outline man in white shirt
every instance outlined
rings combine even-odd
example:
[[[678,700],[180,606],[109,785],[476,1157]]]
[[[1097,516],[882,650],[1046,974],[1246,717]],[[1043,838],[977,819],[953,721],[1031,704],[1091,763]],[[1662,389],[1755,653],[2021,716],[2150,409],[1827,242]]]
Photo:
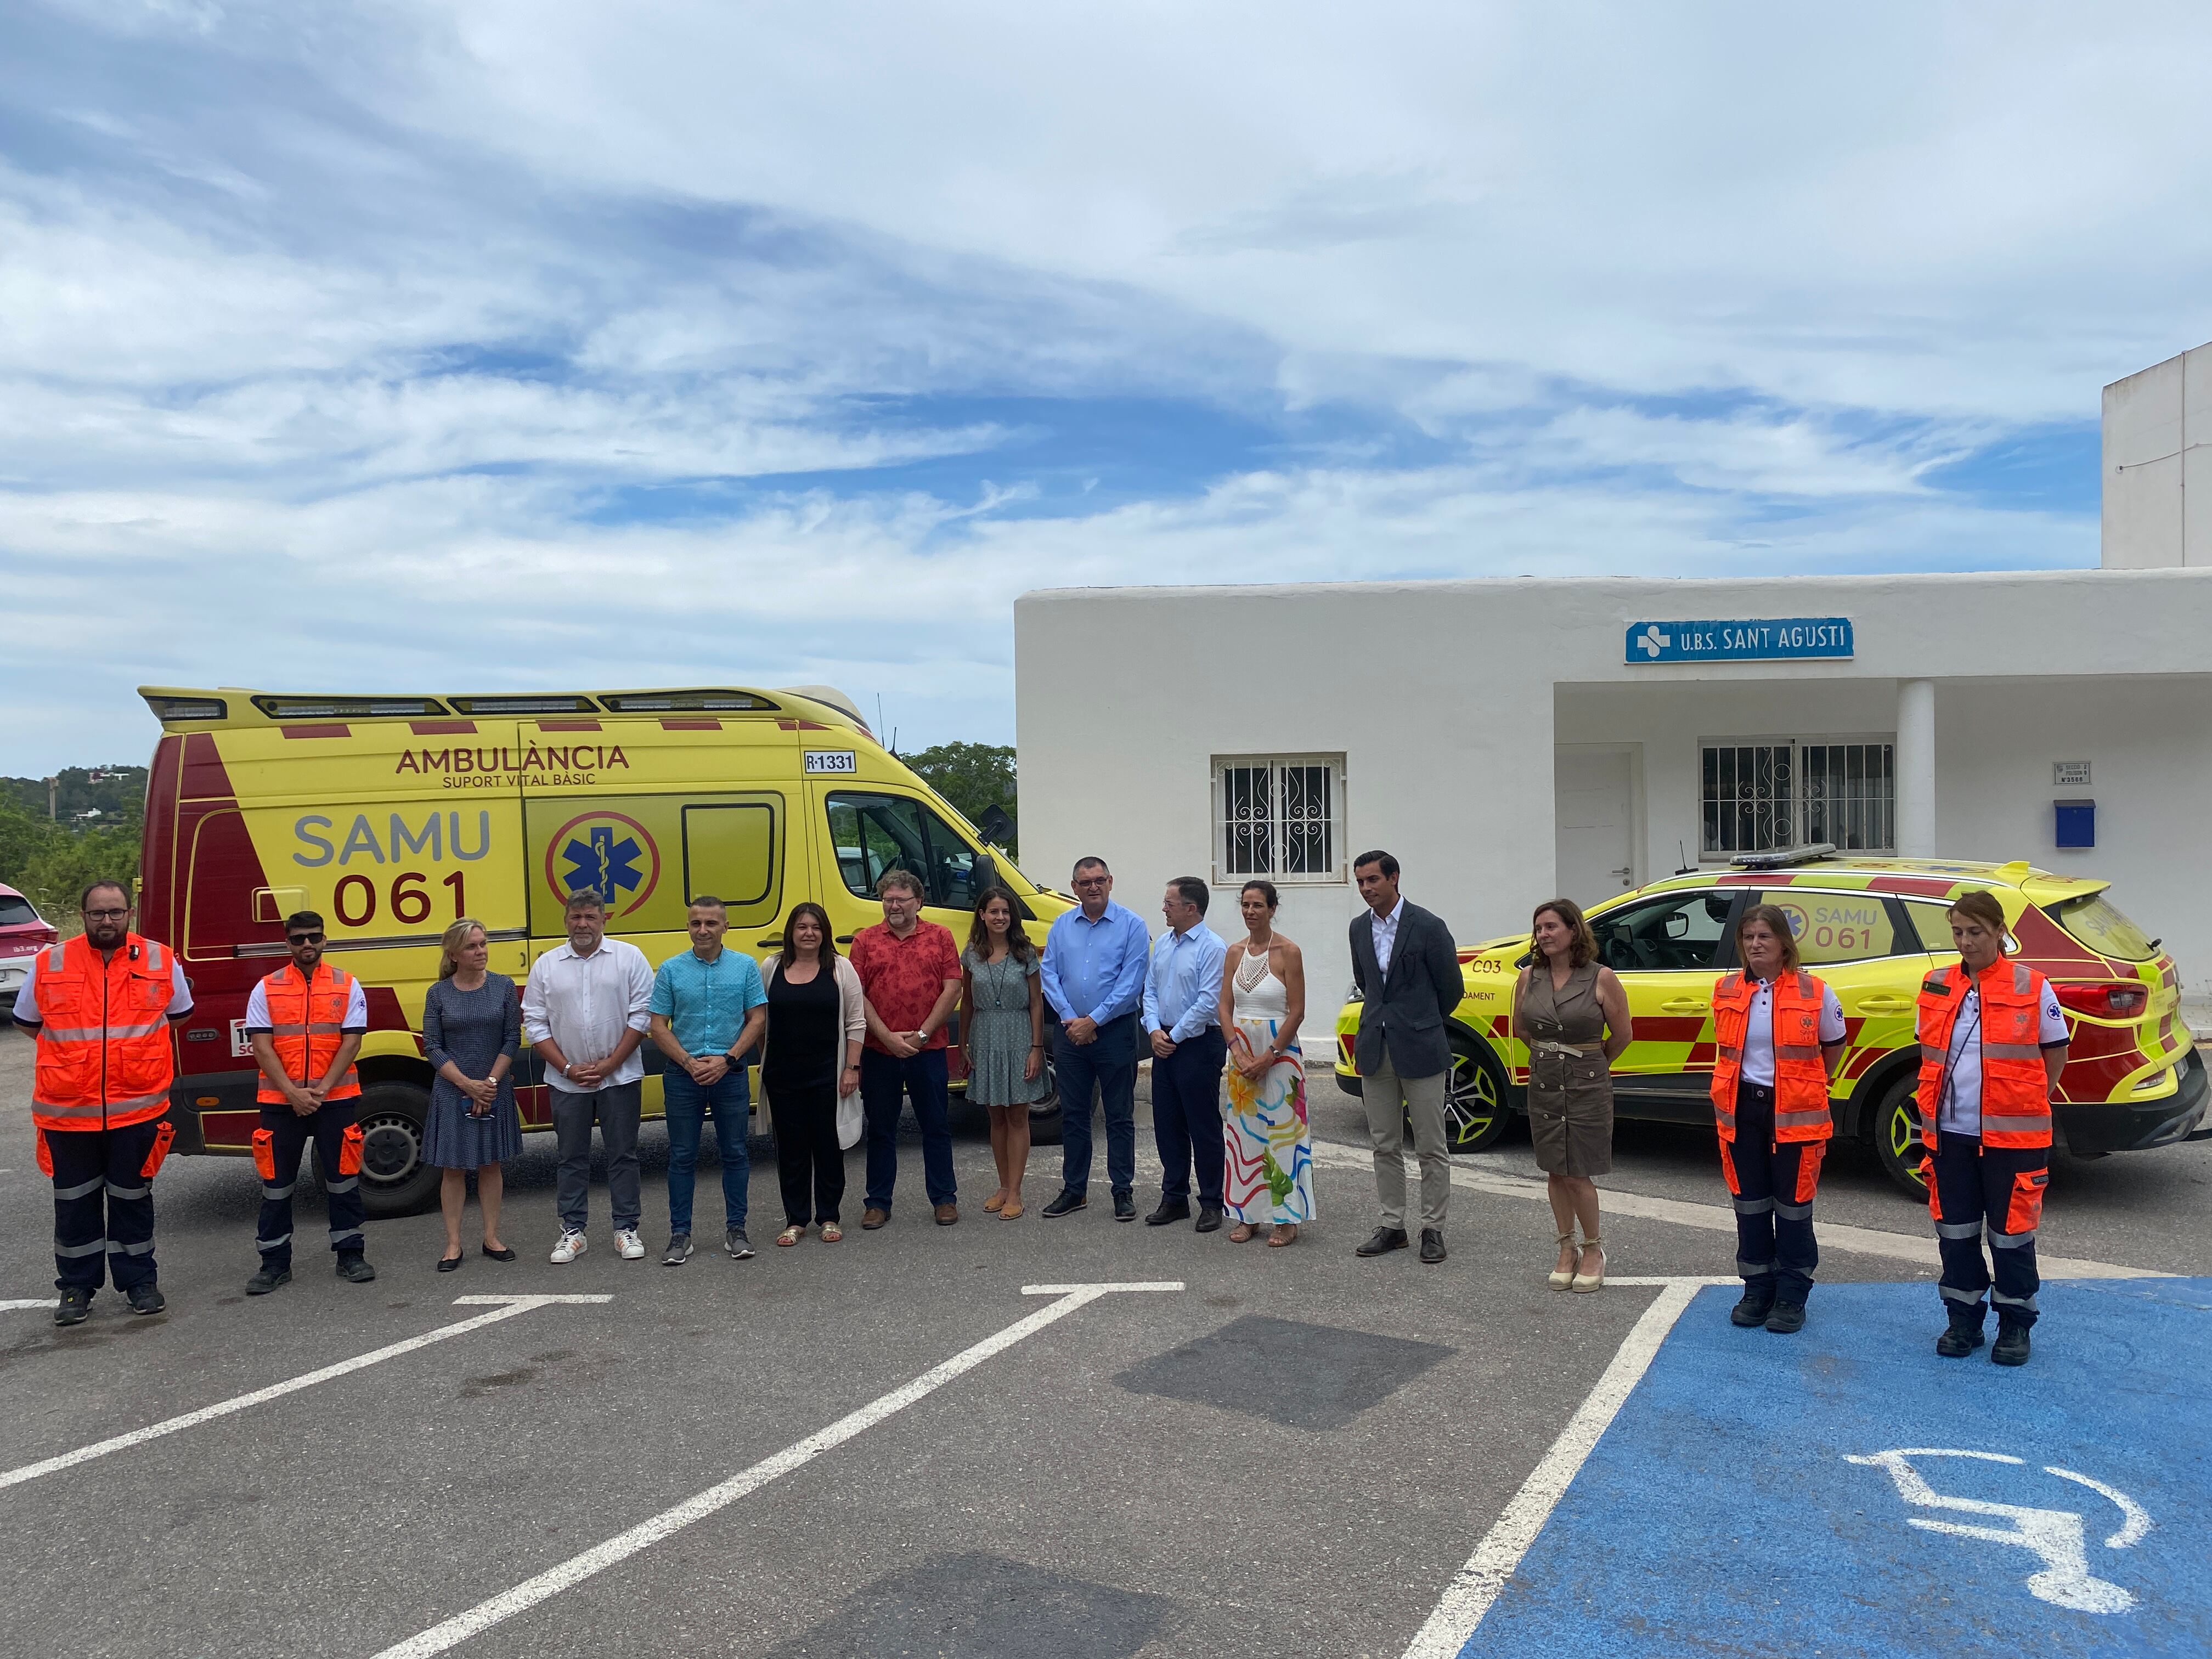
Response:
[[[557,1265],[569,1262],[586,1250],[592,1124],[597,1121],[608,1159],[610,1198],[617,1247],[624,1260],[641,1260],[647,1252],[637,1231],[641,1212],[640,1167],[636,1152],[643,1072],[640,1045],[649,1027],[653,974],[642,952],[625,941],[605,938],[605,908],[602,895],[588,887],[572,893],[564,915],[569,939],[532,963],[522,1001],[523,1028],[549,1084],[557,1146],[556,1200],[563,1232],[550,1259]]]

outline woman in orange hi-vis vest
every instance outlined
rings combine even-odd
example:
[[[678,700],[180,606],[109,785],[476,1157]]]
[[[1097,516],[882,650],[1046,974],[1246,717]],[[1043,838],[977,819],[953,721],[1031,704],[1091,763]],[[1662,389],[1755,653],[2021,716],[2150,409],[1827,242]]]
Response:
[[[1845,1026],[1838,997],[1818,977],[1802,970],[1789,918],[1777,905],[1758,904],[1745,909],[1736,928],[1741,968],[1721,978],[1713,998],[1717,1056],[1711,1087],[1723,1174],[1731,1194],[1738,1231],[1737,1267],[1746,1289],[1730,1315],[1733,1324],[1790,1334],[1802,1328],[1819,1255],[1811,1216],[1821,1164],[1832,1129],[1828,1094],[1830,1078],[1843,1053]]]
[[[1952,904],[1948,919],[1961,965],[1935,969],[1926,976],[1918,1000],[1917,1030],[1922,1058],[1917,1093],[1923,1139],[1930,1154],[1923,1167],[1942,1264],[1939,1286],[1949,1318],[1936,1350],[1946,1358],[1963,1358],[1982,1345],[1985,1291],[1995,1303],[2000,1329],[1990,1357],[1997,1364],[2019,1365],[2027,1359],[2039,1284],[2035,1252],[2052,1138],[2051,1097],[2066,1063],[2069,1031],[2061,1006],[2044,975],[2003,956],[2008,928],[2002,907],[1990,892],[1975,890]]]

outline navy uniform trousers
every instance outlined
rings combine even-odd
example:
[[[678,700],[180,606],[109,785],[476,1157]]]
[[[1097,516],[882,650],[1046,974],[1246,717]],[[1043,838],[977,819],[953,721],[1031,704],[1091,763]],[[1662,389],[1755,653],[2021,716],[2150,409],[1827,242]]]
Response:
[[[1986,1148],[1978,1136],[1939,1133],[1937,1151],[1925,1166],[1942,1263],[1939,1288],[1947,1309],[1955,1317],[1970,1316],[1978,1328],[1985,1318],[1984,1292],[1994,1301],[2000,1327],[2031,1327],[2037,1322],[2039,1279],[2034,1246],[2048,1178],[2048,1148]],[[1982,1243],[1985,1232],[1989,1249],[1986,1261]]]
[[[98,1290],[106,1276],[121,1292],[156,1280],[151,1179],[143,1173],[163,1123],[159,1118],[125,1127],[41,1131],[53,1170],[57,1290]]]
[[[273,1175],[264,1171],[257,1243],[264,1267],[273,1271],[288,1271],[291,1265],[293,1238],[293,1196],[306,1145],[312,1139],[318,1152],[327,1195],[330,1249],[341,1254],[365,1252],[364,1208],[358,1173],[340,1175],[343,1134],[357,1120],[359,1096],[325,1102],[312,1116],[298,1116],[287,1103],[261,1104],[262,1127],[271,1134]]]
[[[1802,1305],[1808,1300],[1819,1258],[1812,1217],[1826,1141],[1774,1143],[1775,1094],[1772,1087],[1740,1081],[1736,1096],[1736,1139],[1719,1142],[1724,1172],[1731,1194],[1738,1234],[1737,1269],[1749,1290],[1771,1285],[1775,1301]]]

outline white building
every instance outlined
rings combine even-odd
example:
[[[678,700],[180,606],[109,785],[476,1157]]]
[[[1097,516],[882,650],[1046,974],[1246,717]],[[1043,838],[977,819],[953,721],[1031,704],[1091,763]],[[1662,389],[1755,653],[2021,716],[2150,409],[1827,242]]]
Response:
[[[2193,1001],[2212,981],[2212,889],[2204,848],[2212,796],[2212,462],[2185,428],[2212,431],[2212,345],[2106,389],[2104,569],[2058,572],[1707,580],[1578,579],[1039,591],[1015,606],[1023,865],[1059,883],[1077,855],[1099,854],[1115,867],[1121,901],[1152,916],[1167,878],[1199,873],[1214,884],[1219,931],[1235,932],[1234,892],[1249,873],[1267,874],[1285,893],[1279,926],[1302,942],[1324,1003],[1347,981],[1351,855],[1379,846],[1400,857],[1407,894],[1443,914],[1463,943],[1522,928],[1534,905],[1559,893],[1588,902],[1698,862],[1809,841],[1914,855],[2011,861],[2111,879],[2114,901],[2173,951]]]

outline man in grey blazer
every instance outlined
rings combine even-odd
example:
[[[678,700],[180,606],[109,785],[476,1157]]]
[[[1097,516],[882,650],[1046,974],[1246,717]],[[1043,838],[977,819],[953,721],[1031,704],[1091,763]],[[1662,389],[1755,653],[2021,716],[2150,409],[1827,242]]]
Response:
[[[1380,849],[1354,860],[1354,879],[1370,910],[1350,923],[1350,942],[1354,981],[1363,998],[1354,1056],[1370,1133],[1382,1220],[1378,1231],[1356,1250],[1363,1257],[1407,1248],[1403,1123],[1410,1111],[1420,1171],[1420,1260],[1431,1265],[1446,1260],[1443,1233],[1450,1184],[1443,1110],[1451,1055],[1443,1021],[1465,994],[1455,942],[1442,918],[1400,897],[1398,861]]]

